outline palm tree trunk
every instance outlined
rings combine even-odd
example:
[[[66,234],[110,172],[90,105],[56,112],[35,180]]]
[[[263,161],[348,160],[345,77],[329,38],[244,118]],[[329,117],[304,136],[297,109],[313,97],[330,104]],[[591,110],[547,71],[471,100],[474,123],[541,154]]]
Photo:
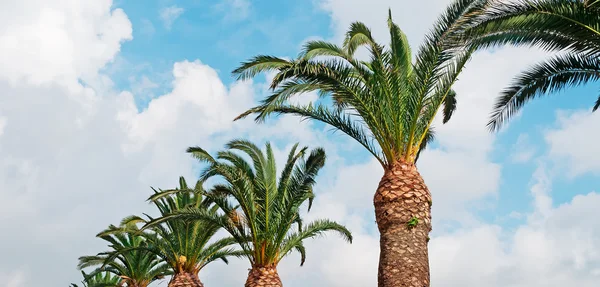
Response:
[[[429,233],[431,229],[431,195],[415,165],[401,162],[397,162],[385,171],[374,197],[375,214],[380,236],[380,257],[378,273],[378,287],[430,287],[430,276],[428,254]]]
[[[203,283],[200,280],[197,274],[190,273],[186,272],[182,272],[174,274],[168,285],[168,287],[204,287]]]
[[[266,267],[254,266],[250,271],[246,282],[244,287],[281,287],[283,286],[277,271],[276,266],[270,266]]]

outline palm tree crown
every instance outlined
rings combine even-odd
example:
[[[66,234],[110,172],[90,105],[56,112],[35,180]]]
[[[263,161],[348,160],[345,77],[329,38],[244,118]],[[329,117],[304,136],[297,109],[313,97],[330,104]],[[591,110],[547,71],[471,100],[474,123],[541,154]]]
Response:
[[[500,46],[505,44],[535,46],[551,51],[563,51],[568,53],[561,53],[531,67],[516,78],[511,86],[505,89],[497,101],[488,126],[493,130],[498,129],[530,100],[541,95],[559,91],[569,86],[580,85],[600,80],[600,0],[530,0],[528,1],[513,1],[507,2],[491,1],[482,14],[473,17],[472,22],[463,35],[464,39],[476,48],[484,48]],[[593,107],[594,112],[600,106],[600,96]]]
[[[227,263],[227,256],[239,256],[239,252],[229,247],[235,242],[230,237],[212,241],[211,240],[220,227],[212,223],[199,221],[193,222],[178,220],[172,220],[160,224],[148,225],[154,218],[146,214],[147,220],[137,216],[131,216],[124,219],[122,225],[128,225],[140,223],[146,224],[142,230],[151,230],[151,232],[145,232],[141,235],[149,242],[148,250],[156,254],[172,268],[174,273],[183,273],[197,274],[200,270],[213,261],[221,260]],[[217,210],[216,206],[211,206],[211,202],[203,196],[202,182],[198,181],[194,188],[190,188],[183,177],[179,178],[179,188],[168,190],[154,190],[155,194],[148,199],[157,207],[161,215],[165,215],[188,208],[193,208],[204,211],[208,214],[215,214]]]
[[[329,231],[336,231],[349,241],[353,240],[351,234],[344,226],[328,220],[318,220],[308,224],[303,224],[299,211],[302,204],[308,201],[310,206],[314,197],[313,188],[318,171],[324,166],[325,154],[322,149],[314,149],[305,160],[306,148],[298,149],[296,144],[290,152],[286,163],[278,179],[274,155],[270,144],[266,143],[266,155],[255,144],[242,140],[234,140],[227,144],[227,150],[218,152],[216,159],[200,147],[194,147],[187,149],[194,157],[209,164],[200,177],[202,181],[215,176],[222,177],[225,182],[214,186],[207,196],[219,207],[223,214],[218,216],[199,209],[189,209],[180,211],[162,219],[167,220],[174,217],[201,220],[215,223],[223,227],[235,239],[246,255],[253,267],[262,266],[275,266],[287,255],[294,250],[300,252],[302,265],[306,257],[303,241]],[[234,152],[234,150],[240,151],[250,158],[250,163],[244,157]],[[293,225],[297,225],[296,231],[292,231]]]
[[[152,282],[170,274],[169,266],[161,262],[160,258],[153,253],[147,250],[148,244],[145,239],[130,228],[133,231],[129,233],[124,233],[121,228],[112,225],[97,236],[108,242],[112,250],[92,256],[83,256],[79,258],[79,263],[78,267],[81,269],[101,265],[89,276],[96,276],[103,272],[108,272],[117,275],[121,280],[121,284],[127,284],[127,286],[147,286]]]
[[[297,59],[290,60],[269,56],[256,56],[232,72],[239,79],[247,79],[265,71],[277,71],[270,88],[275,91],[258,106],[240,115],[237,119],[256,113],[256,121],[261,121],[271,114],[293,114],[323,122],[351,136],[373,154],[385,168],[399,161],[410,163],[416,161],[419,153],[433,138],[432,123],[439,109],[443,107],[443,123],[448,122],[456,108],[456,93],[451,89],[473,52],[456,45],[451,34],[461,26],[462,16],[477,10],[485,1],[471,0],[458,0],[453,3],[439,19],[417,52],[414,60],[407,38],[400,28],[393,22],[390,11],[388,18],[388,25],[391,42],[388,48],[375,41],[370,30],[365,24],[358,22],[351,24],[342,47],[323,41],[308,41]],[[320,104],[300,106],[287,103],[289,97],[317,90],[320,96],[332,99],[333,105]],[[369,59],[365,61],[356,58],[355,53],[362,46],[369,51]]]

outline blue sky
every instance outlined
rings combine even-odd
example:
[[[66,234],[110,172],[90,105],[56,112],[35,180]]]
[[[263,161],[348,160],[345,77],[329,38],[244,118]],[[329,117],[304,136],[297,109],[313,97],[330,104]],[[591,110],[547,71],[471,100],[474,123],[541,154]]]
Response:
[[[308,243],[308,263],[300,269],[295,255],[283,262],[279,270],[286,286],[373,286],[376,279],[378,241],[371,202],[382,168],[361,148],[340,133],[332,134],[326,126],[283,116],[258,125],[249,120],[232,123],[231,119],[267,94],[263,75],[252,82],[236,82],[229,73],[241,62],[261,53],[294,58],[307,38],[338,41],[351,20],[365,21],[380,41],[385,42],[385,18],[388,6],[415,48],[449,0],[414,1],[370,0],[251,1],[247,0],[134,1],[104,0],[95,2],[24,0],[22,4],[0,3],[0,201],[11,203],[0,211],[0,227],[8,244],[0,245],[0,282],[8,282],[8,287],[59,286],[78,281],[77,256],[99,252],[106,246],[93,235],[127,215],[150,211],[145,201],[151,187],[172,188],[181,174],[190,181],[197,175],[198,165],[183,152],[187,146],[199,145],[216,152],[231,138],[244,137],[259,143],[270,140],[281,159],[293,143],[325,147],[329,159],[317,185],[318,195],[309,218],[329,217],[345,224],[354,232],[355,241],[351,246],[332,236]],[[598,181],[600,162],[594,143],[600,139],[593,129],[600,124],[600,117],[590,111],[599,89],[598,83],[571,89],[530,103],[501,133],[489,134],[485,125],[495,97],[516,73],[549,55],[537,50],[505,48],[477,54],[455,87],[459,95],[457,113],[448,125],[435,124],[439,139],[423,155],[418,166],[434,196],[434,226],[430,248],[433,286],[595,286],[600,278],[600,254],[595,248],[600,239]],[[210,266],[200,274],[207,286],[242,286],[248,265],[241,259],[230,264]],[[316,97],[307,95],[304,102]]]

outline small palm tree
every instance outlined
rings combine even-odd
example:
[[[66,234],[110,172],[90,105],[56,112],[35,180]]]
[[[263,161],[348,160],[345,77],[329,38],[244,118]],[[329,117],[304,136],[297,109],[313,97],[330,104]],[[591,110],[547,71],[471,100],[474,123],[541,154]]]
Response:
[[[82,287],[119,287],[123,285],[122,281],[120,277],[115,275],[110,272],[99,272],[94,275],[89,275],[82,271],[82,274],[84,278],[84,281],[82,281]],[[76,284],[71,284],[70,287],[80,287]]]
[[[480,10],[486,1],[472,0],[455,0],[438,20],[416,54],[415,62],[406,36],[392,20],[391,10],[388,17],[388,25],[391,42],[387,48],[375,41],[370,30],[365,24],[358,22],[351,24],[342,46],[322,41],[308,41],[297,59],[291,60],[261,55],[241,64],[233,73],[239,79],[251,78],[262,72],[275,71],[276,75],[271,84],[273,94],[262,101],[262,104],[249,110],[237,119],[256,113],[256,121],[262,122],[271,114],[291,114],[325,123],[353,138],[375,157],[383,167],[384,173],[374,197],[375,215],[381,236],[378,281],[380,287],[413,286],[429,286],[430,276],[427,244],[431,227],[431,195],[415,165],[420,153],[434,137],[432,124],[439,110],[443,110],[443,123],[449,120],[456,108],[456,94],[451,88],[474,51],[456,44],[453,34],[462,30],[463,22],[472,14]],[[289,97],[317,91],[327,102],[302,106],[290,104]],[[355,58],[355,52],[363,46],[370,53],[367,61]]]
[[[556,0],[504,1],[491,0],[484,13],[474,17],[470,28],[466,29],[463,36],[466,41],[480,49],[508,44],[519,45],[537,46],[549,51],[566,51],[531,67],[516,77],[512,85],[505,89],[497,101],[488,126],[493,130],[497,130],[530,100],[542,95],[559,91],[567,87],[581,85],[600,80],[600,0]],[[600,107],[600,96],[594,105],[593,112]]]
[[[245,287],[275,287],[282,286],[276,267],[284,257],[295,250],[301,254],[301,266],[305,261],[306,255],[303,241],[330,231],[336,231],[345,239],[351,242],[352,238],[351,233],[343,225],[327,220],[318,220],[304,225],[299,212],[301,205],[307,201],[309,210],[314,197],[313,188],[317,174],[324,164],[325,156],[323,149],[314,149],[306,159],[307,148],[298,149],[296,145],[292,148],[282,172],[278,176],[274,157],[270,144],[266,143],[266,155],[254,144],[241,140],[233,140],[226,145],[227,150],[218,152],[216,159],[200,147],[194,147],[187,149],[193,156],[209,165],[201,176],[201,181],[216,176],[223,178],[225,183],[215,185],[207,195],[221,210],[223,214],[215,215],[201,209],[186,209],[164,217],[158,221],[164,221],[174,218],[212,222],[224,228],[237,242],[252,265]],[[240,151],[250,158],[251,162],[235,152]]]
[[[137,235],[136,231],[129,227],[130,232],[126,233],[120,228],[112,225],[97,236],[110,243],[111,250],[92,256],[83,256],[79,258],[79,263],[78,267],[81,269],[101,265],[91,275],[96,276],[104,272],[112,273],[120,278],[120,285],[127,284],[128,287],[145,287],[171,273],[168,265],[161,262],[160,258],[153,253],[147,250],[148,244],[142,236]]]
[[[211,242],[212,238],[220,228],[217,224],[201,221],[194,222],[179,220],[173,220],[158,224],[148,225],[154,218],[146,214],[146,219],[136,216],[131,216],[123,220],[122,225],[131,225],[139,223],[147,224],[141,229],[150,231],[141,234],[149,244],[146,249],[157,255],[173,270],[173,275],[168,287],[202,287],[203,285],[199,278],[198,274],[206,265],[217,260],[221,260],[227,263],[227,256],[240,256],[241,252],[228,247],[235,243],[233,238],[224,238]],[[148,199],[156,206],[162,216],[170,214],[182,209],[191,208],[201,210],[207,214],[214,215],[218,211],[216,206],[211,207],[211,202],[203,196],[202,181],[198,181],[194,188],[190,188],[183,177],[179,178],[179,188],[168,190],[154,190],[155,194]]]

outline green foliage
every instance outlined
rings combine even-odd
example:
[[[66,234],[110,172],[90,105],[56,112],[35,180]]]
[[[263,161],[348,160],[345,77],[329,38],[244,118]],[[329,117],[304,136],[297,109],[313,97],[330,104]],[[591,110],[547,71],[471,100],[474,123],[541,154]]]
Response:
[[[335,231],[348,241],[352,240],[351,233],[344,226],[328,220],[318,220],[305,225],[300,215],[300,206],[307,201],[309,210],[314,198],[313,187],[317,174],[324,164],[326,156],[322,148],[315,149],[306,156],[308,152],[306,147],[299,149],[297,143],[291,150],[282,171],[278,176],[271,144],[266,143],[266,153],[252,143],[242,140],[233,140],[226,145],[227,149],[219,152],[214,157],[200,147],[192,147],[187,150],[196,158],[209,165],[201,174],[201,181],[217,176],[225,182],[213,186],[206,196],[219,207],[221,213],[217,214],[198,208],[187,208],[155,220],[152,224],[184,219],[188,222],[204,222],[222,227],[233,237],[253,266],[270,266],[278,264],[285,256],[294,250],[301,254],[301,264],[305,262],[306,255],[303,241],[323,234],[328,231]]]
[[[121,286],[121,278],[109,272],[98,272],[93,275],[89,275],[82,271],[82,274],[84,278],[82,282],[82,287],[114,287]],[[76,284],[71,284],[70,287],[80,287]]]
[[[83,256],[79,258],[79,263],[78,267],[81,269],[89,267],[100,266],[90,274],[95,278],[105,272],[113,274],[122,278],[122,283],[126,283],[130,286],[147,286],[152,282],[162,278],[170,273],[168,266],[161,262],[160,258],[148,250],[148,244],[143,237],[136,234],[133,230],[129,233],[123,233],[121,229],[112,225],[107,229],[97,236],[109,243],[111,250],[92,256]]]
[[[204,221],[195,221],[173,220],[157,223],[153,217],[146,215],[146,219],[136,216],[126,217],[122,222],[122,226],[130,226],[140,223],[144,224],[143,230],[152,231],[140,233],[149,244],[146,249],[160,257],[175,273],[186,272],[196,274],[208,264],[217,260],[221,260],[228,264],[227,257],[232,256],[239,256],[243,254],[230,247],[235,241],[230,237],[212,241],[211,240],[220,227],[216,224]],[[168,215],[180,210],[193,209],[201,211],[208,215],[216,215],[217,206],[211,206],[211,201],[203,196],[204,190],[202,186],[203,181],[198,181],[194,188],[188,187],[184,178],[180,177],[179,188],[168,190],[159,190],[153,189],[155,193],[148,200],[154,204],[162,216]]]
[[[407,225],[408,229],[412,229],[412,228],[416,227],[419,222],[418,218],[413,216],[407,223]]]
[[[107,272],[120,276],[124,285],[141,287],[147,286],[152,282],[180,272],[196,274],[208,264],[216,260],[222,260],[227,262],[227,256],[240,256],[244,253],[229,247],[236,242],[230,237],[210,242],[212,238],[220,228],[217,224],[202,221],[192,222],[180,220],[173,220],[156,224],[148,225],[154,218],[145,214],[146,219],[138,216],[130,216],[122,220],[120,227],[112,226],[97,235],[109,243],[110,251],[103,252],[93,256],[86,256],[80,257],[79,269],[99,266],[91,275]],[[148,200],[154,204],[162,215],[170,214],[179,210],[190,208],[204,211],[208,214],[212,215],[216,214],[218,208],[203,196],[202,181],[197,182],[195,188],[190,188],[182,176],[179,181],[179,188],[168,190],[154,190],[154,194]],[[145,228],[139,229],[137,225],[141,223],[146,224]]]
[[[600,6],[597,0],[524,0],[505,2],[493,2],[485,8],[484,12],[470,19],[470,23],[462,36],[473,48],[487,48],[508,44],[520,46],[535,46],[550,51],[562,51],[567,53],[549,59],[531,67],[517,77],[511,86],[504,90],[497,101],[488,126],[493,130],[497,130],[519,110],[528,101],[542,95],[559,91],[567,87],[580,85],[599,80],[600,60]],[[593,107],[594,112],[600,105],[600,96]]]
[[[255,121],[262,121],[272,114],[290,114],[323,122],[352,137],[376,157],[384,168],[398,161],[415,162],[418,154],[433,138],[430,128],[438,111],[443,105],[443,123],[447,122],[456,108],[456,95],[451,89],[472,54],[473,49],[461,49],[451,36],[456,31],[462,31],[464,17],[479,10],[486,1],[480,0],[455,0],[440,17],[417,52],[413,63],[411,50],[406,36],[392,20],[390,11],[388,17],[388,26],[391,40],[388,47],[379,44],[374,40],[370,30],[364,23],[356,22],[351,24],[341,47],[324,41],[308,41],[297,59],[287,60],[271,56],[257,56],[242,64],[232,73],[240,79],[251,78],[262,72],[275,71],[276,75],[271,84],[272,94],[255,107],[240,115],[237,119],[256,114]],[[312,104],[301,106],[289,104],[290,97],[317,91],[321,97],[330,99],[332,104]],[[369,54],[367,61],[356,58],[356,52],[363,47]]]

